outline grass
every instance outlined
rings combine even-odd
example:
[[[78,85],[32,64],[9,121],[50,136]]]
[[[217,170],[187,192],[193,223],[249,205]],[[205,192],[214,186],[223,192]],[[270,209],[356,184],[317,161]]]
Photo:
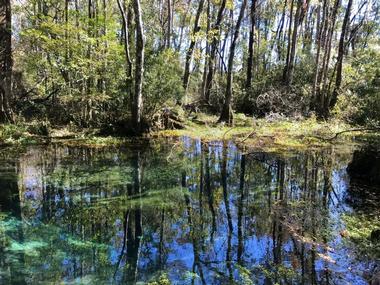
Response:
[[[379,141],[380,133],[346,132],[333,139],[336,133],[351,129],[354,127],[339,120],[319,121],[314,117],[298,120],[285,118],[269,119],[256,119],[240,114],[236,114],[234,127],[215,123],[219,117],[199,113],[195,118],[186,120],[184,129],[154,131],[146,136],[150,138],[175,137],[186,136],[201,139],[205,141],[230,140],[241,146],[251,147],[268,151],[273,151],[291,149],[305,149],[326,147],[332,144],[346,146],[361,141]],[[129,139],[110,136],[106,137],[97,136],[94,130],[80,130],[70,127],[55,128],[46,127],[43,122],[33,122],[28,124],[13,124],[0,125],[0,145],[4,146],[15,145],[26,145],[50,142],[59,143],[74,146],[97,147],[118,146],[127,143],[135,143],[136,139]],[[45,136],[44,131],[49,128],[49,134]]]
[[[0,126],[0,146],[20,145],[33,144],[38,142],[39,141],[38,137],[30,133],[25,125],[19,124],[3,124],[1,125]]]
[[[340,135],[336,139],[331,139],[335,134],[352,128],[353,127],[341,121],[333,120],[321,122],[312,117],[304,120],[294,120],[283,118],[275,120],[259,119],[254,119],[241,114],[235,115],[235,125],[231,127],[224,125],[216,124],[217,116],[208,116],[204,114],[200,114],[195,122],[191,121],[187,122],[185,129],[159,131],[154,134],[157,136],[169,137],[176,136],[187,136],[208,141],[219,140],[231,140],[239,144],[243,144],[250,147],[266,149],[266,150],[286,148],[298,148],[296,149],[317,148],[327,146],[332,143],[337,144],[341,143],[348,144],[353,143],[353,137],[364,137],[368,135],[363,132],[347,132]]]

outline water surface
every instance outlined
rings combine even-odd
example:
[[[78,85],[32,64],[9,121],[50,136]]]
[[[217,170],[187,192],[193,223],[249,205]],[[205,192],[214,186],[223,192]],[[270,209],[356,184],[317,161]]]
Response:
[[[166,279],[177,284],[368,284],[362,273],[373,265],[373,261],[356,255],[353,246],[342,238],[345,225],[342,215],[356,214],[350,203],[350,182],[346,169],[352,159],[353,150],[329,148],[325,150],[281,153],[241,152],[231,143],[207,143],[185,138],[174,142],[154,142],[98,149],[54,145],[30,147],[18,153],[5,150],[1,151],[0,186],[0,284],[72,283],[85,284],[134,284]]]

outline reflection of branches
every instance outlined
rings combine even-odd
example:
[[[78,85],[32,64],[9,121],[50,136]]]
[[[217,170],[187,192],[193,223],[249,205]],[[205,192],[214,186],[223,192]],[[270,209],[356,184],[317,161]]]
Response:
[[[213,204],[213,196],[211,191],[211,187],[210,168],[210,158],[209,149],[210,148],[206,147],[206,163],[205,172],[206,170],[205,177],[205,187],[206,193],[208,197],[208,205],[210,209],[212,216],[212,228],[210,236],[211,241],[213,241],[213,237],[216,230],[216,217],[215,210]]]
[[[181,142],[179,141],[174,144],[173,145],[170,151],[168,156],[166,158],[167,161],[169,161],[173,154],[173,150],[181,144]]]
[[[120,252],[119,257],[116,268],[115,272],[113,276],[114,280],[115,278],[117,273],[123,256],[124,254],[126,244],[127,236],[127,228],[129,220],[129,215],[130,211],[128,209],[125,215],[125,219],[123,225],[123,243],[122,248]]]
[[[206,284],[203,272],[202,267],[200,264],[200,258],[198,250],[198,243],[195,237],[194,228],[194,226],[192,220],[192,213],[191,215],[192,209],[189,195],[185,192],[184,196],[187,209],[188,218],[188,222],[190,230],[190,235],[192,239],[193,247],[193,253],[194,259],[193,266],[193,270],[194,274],[196,266],[198,268],[200,279],[201,277],[202,284]],[[186,182],[182,181],[182,187],[186,186]]]

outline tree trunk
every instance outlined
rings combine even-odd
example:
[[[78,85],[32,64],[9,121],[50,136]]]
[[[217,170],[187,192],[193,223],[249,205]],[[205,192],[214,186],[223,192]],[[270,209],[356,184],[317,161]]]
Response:
[[[199,31],[200,29],[199,22],[202,11],[203,10],[204,0],[200,0],[195,19],[193,31],[191,37],[191,42],[188,50],[186,54],[186,59],[184,75],[183,80],[183,86],[186,93],[187,89],[190,75],[190,67],[193,53],[196,42],[196,35]]]
[[[129,35],[128,28],[129,30],[127,16],[123,3],[122,4],[121,0],[117,0],[118,7],[120,11],[122,18],[122,23],[123,41],[124,47],[127,64],[126,74],[128,78],[131,78],[132,74],[132,63],[130,55],[129,43],[128,38],[129,40]]]
[[[285,83],[286,79],[288,70],[290,54],[291,44],[292,27],[293,19],[293,12],[294,0],[291,0],[291,5],[290,9],[289,22],[287,40],[287,52],[285,65],[283,73],[283,80]]]
[[[214,75],[215,69],[214,70],[215,65],[215,61],[216,55],[217,50],[220,39],[220,27],[223,17],[224,12],[226,5],[227,0],[222,0],[221,5],[219,9],[216,21],[212,29],[214,31],[209,60],[208,72],[206,80],[205,91],[205,98],[206,102],[209,102],[212,87],[212,83]]]
[[[294,20],[294,24],[291,43],[290,42],[287,44],[291,45],[289,58],[288,59],[287,64],[284,71],[284,76],[286,85],[291,85],[293,79],[294,67],[295,56],[296,52],[297,40],[298,32],[298,28],[300,24],[302,4],[303,4],[303,0],[297,0],[297,5],[296,12]]]
[[[285,20],[285,16],[287,4],[287,0],[285,0],[284,3],[282,14],[281,18],[280,23],[277,34],[277,48],[278,60],[281,61],[282,61],[283,57],[282,56],[283,42],[281,42],[283,31]]]
[[[254,38],[256,19],[256,4],[257,0],[251,0],[250,15],[250,28],[249,35],[248,54],[247,65],[246,84],[246,88],[247,90],[251,88],[253,71],[253,67],[254,47]]]
[[[206,46],[205,51],[204,68],[202,78],[201,95],[204,100],[206,98],[207,72],[208,65],[209,61],[210,47],[208,39],[209,35],[210,27],[210,20],[211,22],[210,15],[210,1],[212,0],[207,0],[207,4],[206,21],[207,21],[206,26]]]
[[[10,108],[9,107],[9,100],[11,99],[12,89],[12,68],[13,62],[12,57],[11,34],[11,0],[0,0],[0,123],[8,122],[12,121]]]
[[[232,116],[231,103],[232,97],[233,65],[234,58],[237,39],[238,39],[239,35],[240,28],[247,2],[247,0],[243,0],[236,25],[230,49],[229,57],[228,62],[227,83],[225,99],[220,117],[218,122],[226,122],[232,124],[233,117]]]
[[[165,47],[168,48],[172,47],[171,46],[171,39],[172,29],[173,17],[172,2],[171,0],[167,0],[167,9],[168,13],[167,22],[166,41]]]
[[[179,52],[181,51],[182,44],[183,40],[184,30],[186,26],[186,21],[188,17],[189,11],[191,7],[191,0],[188,0],[187,3],[186,7],[186,11],[182,19],[180,28],[179,37],[178,43],[176,43],[176,51]]]
[[[324,29],[323,25],[323,21],[321,25],[320,6],[318,6],[317,11],[317,18],[316,43],[317,49],[315,61],[314,74],[312,89],[311,99],[310,104],[310,108],[311,110],[315,110],[316,106],[317,88],[318,81],[319,67],[320,56],[321,52],[322,30]],[[323,11],[325,11],[325,9],[326,3],[325,5],[326,0],[325,0],[323,5],[324,5]]]
[[[336,104],[339,91],[341,86],[342,78],[342,71],[343,59],[345,52],[345,36],[347,31],[347,27],[349,23],[350,18],[350,14],[353,1],[354,0],[349,0],[346,10],[344,19],[343,21],[338,50],[337,64],[336,71],[336,80],[335,87],[333,92],[332,97],[329,103],[331,109],[334,108],[335,104]]]
[[[142,13],[140,4],[140,0],[133,0],[133,7],[135,15],[136,37],[136,42],[135,79],[135,90],[133,106],[132,111],[132,122],[133,122],[136,134],[141,134],[142,130],[141,122],[142,118],[143,99],[142,94],[142,87],[144,67],[144,35],[143,28]]]
[[[328,70],[331,52],[332,39],[336,20],[337,13],[339,8],[340,0],[335,0],[332,10],[331,17],[328,21],[327,28],[326,26],[327,33],[325,37],[324,57],[323,58],[319,86],[322,82],[322,90],[319,90],[318,95],[317,110],[317,114],[319,118],[327,118],[329,115],[329,107],[327,90],[326,90],[328,74]]]
[[[122,25],[123,41],[125,56],[127,63],[126,68],[126,72],[127,80],[126,78],[127,92],[131,101],[129,102],[131,110],[133,110],[133,106],[132,89],[131,90],[132,82],[132,74],[133,66],[130,54],[129,39],[129,31],[130,27],[129,24],[129,20],[130,20],[125,9],[125,6],[123,2],[122,4],[122,0],[117,0],[118,7],[120,11],[122,18]]]

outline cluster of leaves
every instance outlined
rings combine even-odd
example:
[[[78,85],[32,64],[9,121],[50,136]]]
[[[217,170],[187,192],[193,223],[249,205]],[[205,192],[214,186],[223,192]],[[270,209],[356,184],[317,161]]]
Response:
[[[345,69],[345,78],[347,87],[339,99],[339,103],[335,111],[337,116],[339,116],[343,119],[362,124],[376,125],[380,123],[380,51],[369,49],[358,52],[351,60],[350,64],[346,64]]]

